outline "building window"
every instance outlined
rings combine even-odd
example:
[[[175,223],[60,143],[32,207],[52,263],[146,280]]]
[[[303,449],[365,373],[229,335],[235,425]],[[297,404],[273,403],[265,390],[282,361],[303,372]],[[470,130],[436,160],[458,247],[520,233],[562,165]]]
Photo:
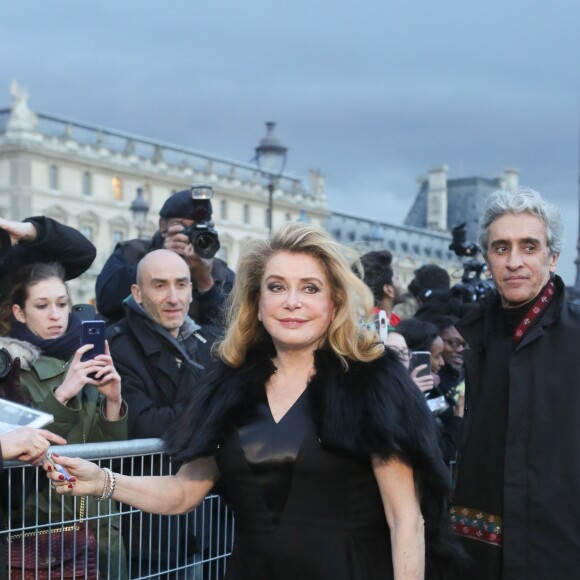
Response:
[[[83,225],[80,227],[80,231],[88,240],[92,241],[94,236],[94,231],[92,226],[87,225]]]
[[[56,165],[53,164],[49,166],[49,188],[53,190],[58,190],[59,186],[59,171]]]
[[[112,240],[115,246],[119,242],[123,241],[124,237],[124,232],[120,230],[114,230],[112,234]]]
[[[92,180],[91,175],[89,171],[84,171],[83,173],[82,184],[82,191],[83,195],[88,196],[92,195]]]
[[[285,217],[285,219],[287,222],[292,221],[292,214],[290,212],[286,212]]]
[[[123,183],[121,178],[117,177],[112,177],[112,184],[113,196],[116,201],[123,201]]]
[[[225,200],[221,200],[220,203],[220,219],[223,220],[227,220],[228,218],[227,205],[227,201]]]
[[[414,254],[419,255],[420,253],[420,249],[419,245],[415,244],[414,246],[413,244],[413,252]]]
[[[264,212],[264,225],[267,229],[270,225],[270,212],[269,208],[266,208]]]
[[[408,243],[406,242],[402,242],[401,245],[401,250],[404,252],[408,252]]]
[[[250,208],[248,204],[243,205],[243,222],[246,226],[250,224]]]
[[[348,235],[348,239],[352,242],[354,242],[356,238],[356,233],[354,231],[350,231]]]
[[[438,249],[435,252],[435,254],[438,259],[442,259],[442,250]]]
[[[391,250],[396,250],[396,242],[393,240],[389,240],[388,242],[388,246],[390,249]]]
[[[424,250],[425,255],[429,257],[430,257],[432,252],[430,247],[425,247]]]

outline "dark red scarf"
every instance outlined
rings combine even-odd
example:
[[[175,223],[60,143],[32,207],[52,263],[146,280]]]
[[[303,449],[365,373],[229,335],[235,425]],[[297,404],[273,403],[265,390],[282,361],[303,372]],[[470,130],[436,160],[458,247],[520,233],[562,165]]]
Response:
[[[534,321],[538,318],[543,311],[547,308],[554,298],[556,292],[556,288],[553,280],[550,280],[540,295],[536,300],[530,309],[518,325],[514,333],[513,338],[516,344],[520,342],[532,326]]]

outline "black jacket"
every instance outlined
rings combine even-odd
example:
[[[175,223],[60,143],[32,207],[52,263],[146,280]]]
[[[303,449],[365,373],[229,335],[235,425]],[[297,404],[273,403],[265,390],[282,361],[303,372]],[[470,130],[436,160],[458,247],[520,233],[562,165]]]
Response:
[[[129,412],[129,439],[161,437],[176,418],[189,400],[212,364],[211,348],[218,332],[212,327],[200,327],[181,344],[153,322],[131,298],[125,306],[125,318],[108,328],[107,335],[112,356],[117,370],[121,376],[123,397],[128,404]]]
[[[110,323],[120,320],[123,315],[123,300],[129,296],[131,291],[131,285],[136,282],[137,263],[149,252],[163,248],[163,237],[157,232],[151,240],[142,240],[136,239],[118,243],[113,253],[107,260],[96,281],[96,298],[98,311]],[[226,263],[218,258],[214,258],[212,273],[214,285],[210,290],[204,293],[198,293],[193,280],[193,298],[189,312],[191,318],[203,325],[208,324],[223,325],[223,311],[225,304],[225,299],[232,289],[235,276],[232,270],[228,268]]]
[[[30,241],[22,241],[11,247],[7,254],[0,258],[0,302],[8,295],[12,285],[12,274],[25,265],[36,262],[58,262],[64,267],[66,280],[74,279],[84,273],[92,264],[96,256],[96,248],[85,236],[75,229],[57,222],[49,218],[41,216],[28,218],[22,221],[33,223],[37,232],[36,240]]]
[[[564,283],[556,276],[557,296],[509,356],[509,397],[505,452],[503,494],[503,557],[504,577],[515,580],[551,580],[577,577],[580,566],[580,501],[580,358],[578,354],[578,340],[580,336],[580,307],[566,301]],[[464,353],[466,376],[466,396],[465,435],[467,440],[473,418],[478,412],[478,395],[486,353],[484,345],[484,324],[486,311],[494,305],[489,300],[456,326],[470,346]],[[458,481],[462,478],[461,461],[458,468]]]

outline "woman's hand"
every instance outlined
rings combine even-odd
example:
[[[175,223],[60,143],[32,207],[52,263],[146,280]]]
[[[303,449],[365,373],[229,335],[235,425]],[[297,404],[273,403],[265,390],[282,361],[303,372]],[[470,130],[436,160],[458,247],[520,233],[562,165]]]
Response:
[[[94,347],[90,344],[84,345],[77,350],[63,382],[54,392],[56,399],[65,405],[80,392],[86,384],[94,385],[106,398],[105,416],[111,420],[118,420],[121,416],[122,405],[121,392],[121,379],[114,367],[107,342],[105,342],[105,354],[86,361],[81,360],[82,355]]]
[[[76,351],[68,371],[62,383],[54,392],[56,398],[64,405],[65,405],[81,391],[85,384],[97,384],[99,383],[88,376],[91,373],[96,373],[105,363],[93,359],[86,361],[81,361],[82,355],[90,350],[94,345],[87,344],[82,346]]]
[[[40,464],[51,443],[60,444],[66,444],[66,440],[59,436],[47,430],[27,427],[23,427],[4,434],[0,436],[0,441],[3,459],[8,460],[17,460],[26,462],[36,465]]]
[[[94,360],[105,365],[95,374],[96,382],[94,383],[97,388],[106,398],[105,416],[110,420],[117,420],[121,418],[122,403],[121,390],[121,378],[114,366],[107,341],[105,341],[105,354],[96,356]]]
[[[424,371],[428,365],[424,364],[420,365],[413,369],[410,376],[420,390],[424,393],[429,391],[434,388],[434,380],[432,374],[430,373],[424,376],[417,376],[420,372]]]
[[[51,482],[53,489],[60,494],[70,494],[78,496],[90,495],[95,496],[101,496],[105,482],[105,473],[100,467],[93,463],[80,458],[71,458],[54,454],[52,456],[55,462],[66,470],[70,476],[70,480],[66,480],[65,476],[54,469],[52,463],[47,460],[43,462],[42,467],[47,473],[47,477]]]

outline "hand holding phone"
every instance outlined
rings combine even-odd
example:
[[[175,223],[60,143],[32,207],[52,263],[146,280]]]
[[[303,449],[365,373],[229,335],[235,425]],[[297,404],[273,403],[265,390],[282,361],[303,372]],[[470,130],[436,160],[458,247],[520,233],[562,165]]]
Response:
[[[55,471],[56,471],[63,475],[67,481],[71,481],[71,477],[70,475],[66,469],[54,461],[53,454],[51,451],[47,451],[45,456],[47,460],[51,463]]]
[[[105,354],[105,323],[101,320],[86,320],[81,322],[81,347],[88,344],[92,344],[93,347],[81,355],[81,361],[83,362],[94,359],[96,356]],[[91,373],[87,376],[96,381],[96,377],[95,373]]]
[[[425,365],[425,368],[421,370],[417,373],[417,378],[427,376],[431,374],[431,353],[428,351],[413,351],[411,354],[409,369],[410,373],[412,373],[414,369],[422,365]]]

